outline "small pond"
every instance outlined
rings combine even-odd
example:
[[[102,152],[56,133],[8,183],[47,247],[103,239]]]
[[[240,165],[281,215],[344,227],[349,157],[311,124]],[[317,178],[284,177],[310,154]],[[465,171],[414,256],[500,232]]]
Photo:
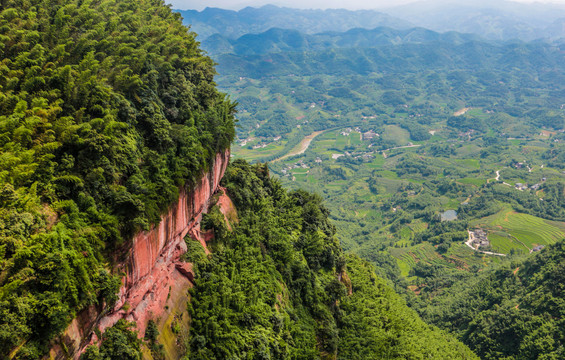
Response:
[[[441,221],[452,221],[457,219],[457,212],[454,210],[448,210],[442,213],[441,214]]]

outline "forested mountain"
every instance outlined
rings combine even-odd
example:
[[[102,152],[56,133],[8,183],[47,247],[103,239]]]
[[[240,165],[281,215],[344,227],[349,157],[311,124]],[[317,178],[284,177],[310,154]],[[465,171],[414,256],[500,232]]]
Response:
[[[217,34],[211,36],[202,42],[202,47],[211,56],[223,54],[248,55],[262,55],[270,53],[291,52],[309,52],[340,48],[369,48],[387,45],[434,43],[442,42],[457,45],[475,40],[480,40],[477,35],[463,34],[453,32],[441,34],[421,28],[412,28],[404,30],[396,30],[391,28],[379,27],[372,30],[357,28],[342,33],[338,32],[331,32],[308,35],[295,30],[289,30],[274,28],[259,34],[247,34],[235,40],[231,40],[227,37]]]
[[[454,31],[475,34],[491,40],[509,40],[516,39],[527,41],[542,39],[550,41],[565,38],[565,31],[562,25],[565,18],[565,7],[556,4],[532,3],[525,4],[512,1],[466,1],[432,0],[414,2],[404,5],[377,10],[362,10],[354,11],[342,9],[312,9],[308,10],[287,8],[268,5],[256,8],[248,7],[237,11],[214,8],[207,8],[202,11],[190,10],[178,10],[182,15],[185,23],[200,35],[199,41],[203,41],[212,35],[217,34],[233,40],[247,34],[260,34],[272,28],[293,29],[306,34],[313,34],[330,31],[344,32],[354,28],[373,29],[377,27],[388,27],[396,29],[407,29],[413,27],[421,27],[440,32]]]
[[[308,34],[312,34],[329,31],[345,31],[355,28],[362,28],[371,29],[382,26],[403,29],[410,27],[409,23],[376,11],[368,10],[351,11],[343,9],[311,10],[292,9],[270,5],[266,5],[258,8],[249,7],[236,11],[213,8],[207,8],[202,11],[190,10],[176,10],[183,16],[183,23],[199,34],[199,40],[202,41],[214,34],[219,34],[231,39],[236,39],[246,34],[254,33],[256,34],[264,32],[272,28],[293,29]]]
[[[234,136],[234,104],[215,88],[213,62],[202,54],[194,38],[180,22],[180,17],[158,0],[141,2],[133,0],[92,2],[74,1],[36,1],[2,0],[0,16],[0,188],[0,357],[5,358],[10,351],[18,359],[36,359],[45,353],[52,338],[61,333],[78,311],[92,304],[104,304],[111,310],[120,284],[120,275],[110,273],[108,263],[131,238],[132,234],[160,221],[161,214],[179,196],[179,186],[194,184],[218,152],[228,147]]]
[[[516,261],[468,279],[440,292],[423,292],[418,307],[424,319],[454,333],[480,355],[484,359],[559,359],[564,357],[565,326],[563,316],[565,309],[563,302],[565,285],[564,274],[565,243],[561,242],[524,261]]]
[[[272,76],[293,75],[340,74],[344,75],[378,73],[409,73],[421,71],[479,71],[483,69],[509,71],[519,69],[521,74],[542,69],[549,71],[557,70],[562,73],[565,56],[563,50],[565,45],[555,46],[543,43],[525,43],[497,44],[481,41],[471,41],[462,43],[447,41],[446,42],[412,43],[378,46],[366,48],[343,48],[307,52],[278,52],[259,55],[240,56],[231,54],[217,55],[219,73],[223,75],[235,75],[244,77],[261,78]],[[261,52],[264,50],[260,49],[254,51]]]

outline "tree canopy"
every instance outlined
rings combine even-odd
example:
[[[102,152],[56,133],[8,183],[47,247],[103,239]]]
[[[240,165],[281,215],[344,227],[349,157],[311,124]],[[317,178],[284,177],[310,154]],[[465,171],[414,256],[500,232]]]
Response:
[[[180,17],[161,1],[0,0],[0,344],[2,357],[17,348],[16,359],[37,358],[45,352],[49,340],[62,331],[80,308],[97,303],[112,305],[119,281],[107,271],[111,254],[134,233],[158,222],[161,214],[178,196],[179,186],[189,186],[198,179],[217,153],[228,147],[234,135],[235,104],[215,89],[213,61],[202,54],[194,35],[182,25]]]

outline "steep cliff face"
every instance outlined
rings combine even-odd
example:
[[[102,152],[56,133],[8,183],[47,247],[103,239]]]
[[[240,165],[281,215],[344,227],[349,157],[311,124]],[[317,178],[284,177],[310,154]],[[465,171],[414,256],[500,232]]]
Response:
[[[89,344],[96,341],[95,328],[103,332],[122,318],[136,322],[140,337],[144,334],[148,319],[157,319],[165,313],[167,299],[173,298],[172,293],[185,292],[194,278],[190,264],[180,262],[180,256],[186,252],[184,237],[188,234],[205,245],[205,240],[200,231],[200,223],[203,213],[207,211],[211,198],[218,188],[229,161],[230,153],[226,151],[218,154],[210,169],[203,175],[199,183],[191,189],[182,188],[177,204],[171,206],[168,213],[164,214],[160,223],[149,231],[140,233],[134,237],[124,263],[119,266],[118,270],[126,274],[119,294],[119,298],[112,312],[102,317],[96,309],[90,308],[82,312],[71,324],[61,339],[68,354],[77,359],[84,348]],[[51,358],[62,358],[60,349],[57,345],[51,353]]]

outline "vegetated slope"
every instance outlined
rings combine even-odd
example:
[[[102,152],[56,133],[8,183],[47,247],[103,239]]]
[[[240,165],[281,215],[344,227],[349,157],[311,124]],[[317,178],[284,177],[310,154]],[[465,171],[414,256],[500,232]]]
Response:
[[[371,48],[335,49],[307,52],[289,52],[242,56],[227,54],[218,56],[216,60],[220,63],[218,70],[221,74],[237,74],[248,77],[259,78],[292,74],[302,76],[320,74],[342,75],[399,72],[434,71],[491,69],[510,70],[517,68],[524,72],[533,71],[542,67],[555,70],[562,69],[564,62],[564,52],[558,47],[542,43],[526,43],[496,44],[478,41],[470,41],[459,45],[448,42],[416,44],[403,44],[396,46],[382,46]]]
[[[342,9],[329,9],[325,10],[313,9],[301,9],[283,8],[271,5],[266,5],[258,8],[248,7],[238,11],[215,8],[207,8],[202,11],[190,10],[177,10],[182,15],[184,24],[191,26],[192,30],[199,34],[201,41],[214,34],[221,34],[228,38],[235,39],[246,34],[261,33],[273,28],[293,29],[304,33],[311,34],[327,31],[345,31],[355,28],[365,28],[370,29],[380,26],[385,26],[400,29],[410,28],[410,23],[399,20],[383,13],[372,10],[363,10],[353,11]]]
[[[212,245],[213,253],[210,258],[193,252],[189,255],[196,264],[195,287],[191,290],[192,298],[189,308],[191,314],[190,347],[189,358],[194,359],[259,358],[294,359],[374,359],[385,358],[412,359],[435,358],[470,359],[476,357],[466,347],[439,330],[422,322],[382,280],[376,277],[372,266],[356,257],[344,255],[335,237],[335,230],[328,220],[328,212],[321,203],[321,197],[300,190],[288,193],[279,182],[270,178],[266,164],[252,165],[237,159],[227,170],[224,183],[237,208],[239,223],[229,232],[219,211],[213,210],[204,222],[214,229],[216,240]]]
[[[215,89],[213,62],[202,54],[194,37],[162,1],[104,1],[48,0],[42,1],[2,0],[0,16],[0,260],[0,357],[5,358],[10,351],[18,359],[33,359],[46,352],[49,341],[63,330],[78,310],[92,304],[105,304],[111,309],[120,281],[106,270],[110,257],[133,233],[159,221],[161,213],[178,197],[179,187],[197,181],[216,153],[228,147],[234,135],[233,104]]]
[[[479,36],[453,32],[442,34],[422,28],[412,28],[404,30],[398,30],[386,27],[378,27],[371,30],[359,28],[352,29],[345,32],[332,31],[310,35],[291,29],[272,28],[265,32],[258,34],[246,34],[235,40],[230,39],[220,34],[214,34],[202,42],[202,47],[212,56],[219,54],[230,53],[238,55],[258,55],[272,53],[293,51],[297,52],[318,51],[336,48],[368,48],[386,45],[395,45],[411,43],[449,42],[455,45],[475,40],[480,40]]]
[[[563,303],[565,283],[564,274],[565,243],[562,241],[523,261],[513,262],[495,270],[481,273],[440,293],[424,294],[421,302],[419,311],[425,320],[453,332],[480,355],[484,359],[557,359],[565,357],[564,348],[565,336],[563,315],[565,308]]]

